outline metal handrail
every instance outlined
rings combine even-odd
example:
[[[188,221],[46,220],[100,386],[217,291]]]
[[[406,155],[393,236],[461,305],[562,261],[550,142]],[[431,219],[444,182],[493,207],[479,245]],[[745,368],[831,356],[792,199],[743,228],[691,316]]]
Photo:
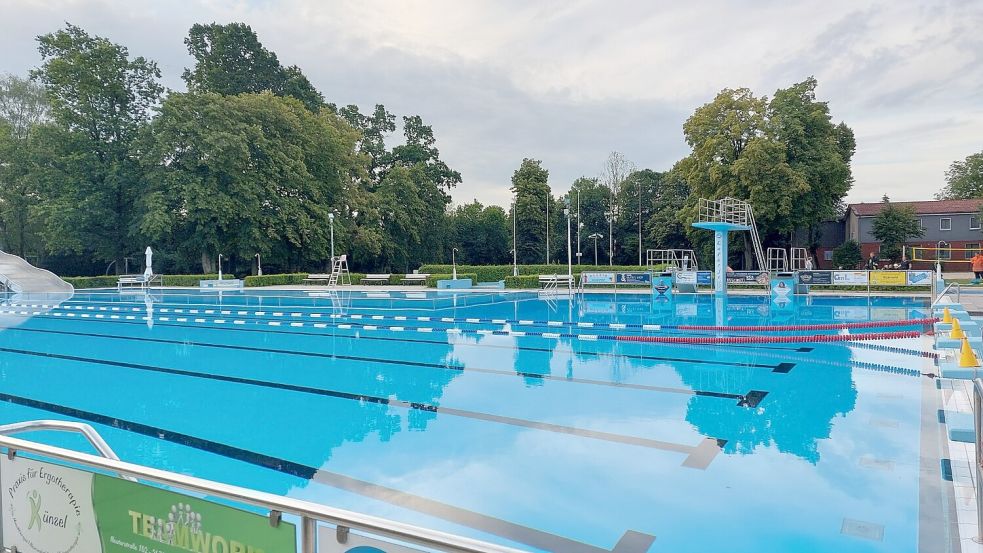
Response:
[[[983,542],[983,482],[981,482],[981,476],[983,476],[983,419],[980,418],[983,416],[983,380],[977,378],[973,380],[973,405],[975,440],[975,476],[977,509],[978,527],[976,539],[978,543]]]
[[[952,282],[946,286],[943,290],[935,299],[932,304],[932,308],[948,293],[951,288],[956,287],[956,303],[960,303],[961,299],[961,284],[957,282]]]
[[[167,471],[11,437],[0,435],[0,448],[8,449],[8,455],[24,452],[77,464],[213,497],[220,498],[280,513],[296,515],[300,518],[301,553],[316,553],[317,527],[319,522],[335,525],[341,534],[351,529],[449,553],[522,553],[520,550],[350,511]]]

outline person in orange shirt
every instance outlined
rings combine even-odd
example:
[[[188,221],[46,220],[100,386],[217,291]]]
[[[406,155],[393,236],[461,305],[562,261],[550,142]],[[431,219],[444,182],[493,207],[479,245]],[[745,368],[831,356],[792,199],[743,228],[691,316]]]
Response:
[[[975,256],[971,260],[972,268],[977,282],[983,280],[983,253],[977,252]]]

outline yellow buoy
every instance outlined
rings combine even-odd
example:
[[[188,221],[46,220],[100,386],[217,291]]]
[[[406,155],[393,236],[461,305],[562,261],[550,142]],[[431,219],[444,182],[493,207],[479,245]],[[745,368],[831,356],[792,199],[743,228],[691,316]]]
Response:
[[[953,318],[952,317],[951,313],[948,307],[945,307],[943,311],[943,316],[941,322],[944,323],[948,324],[952,323]]]
[[[964,368],[975,367],[979,367],[980,365],[974,351],[970,345],[968,339],[964,337],[962,340],[962,345],[960,350],[959,367]]]
[[[950,332],[950,338],[955,339],[962,339],[966,337],[964,331],[962,330],[958,319],[952,318],[952,328]]]

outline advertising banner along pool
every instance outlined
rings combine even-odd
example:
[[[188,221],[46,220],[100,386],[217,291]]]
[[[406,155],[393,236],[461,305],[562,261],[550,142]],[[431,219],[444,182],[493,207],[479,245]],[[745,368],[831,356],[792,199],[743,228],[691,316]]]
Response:
[[[202,553],[296,553],[296,526],[282,521],[276,528],[271,526],[267,517],[147,485],[26,458],[0,458],[0,482],[3,488],[2,509],[3,546],[43,553],[128,553],[134,552],[175,553],[197,552]]]

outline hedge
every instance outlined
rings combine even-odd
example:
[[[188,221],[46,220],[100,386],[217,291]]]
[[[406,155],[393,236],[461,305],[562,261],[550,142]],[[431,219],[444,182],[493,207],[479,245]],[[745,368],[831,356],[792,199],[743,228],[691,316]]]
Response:
[[[111,275],[109,276],[81,277],[65,277],[62,279],[71,284],[77,289],[106,288],[116,287],[119,276]],[[199,287],[199,280],[212,280],[217,279],[218,274],[211,274],[209,275],[163,275],[160,283],[164,286]]]
[[[116,287],[118,278],[117,276],[98,276],[94,277],[63,277],[63,279],[77,289],[97,288]]]
[[[256,287],[286,285],[294,285],[305,284],[304,279],[308,277],[308,273],[292,273],[288,274],[277,274],[257,276],[248,276],[244,278],[244,287]]]
[[[513,276],[513,265],[457,265],[458,273],[473,273],[478,275],[478,282],[497,282]],[[555,274],[566,275],[568,267],[564,264],[557,265],[518,265],[519,276],[526,275]],[[586,271],[613,271],[624,272],[653,270],[648,267],[638,266],[611,266],[573,265],[572,269],[574,276]],[[419,273],[440,274],[451,274],[453,269],[452,265],[424,265],[420,268]]]
[[[450,280],[453,278],[453,274],[430,274],[426,280],[426,287],[436,288],[438,280]],[[472,284],[477,284],[477,273],[463,273],[459,272],[457,276],[460,279],[466,279],[470,278],[472,280]]]
[[[538,275],[521,275],[517,277],[511,276],[504,277],[506,289],[530,289],[539,288]]]

